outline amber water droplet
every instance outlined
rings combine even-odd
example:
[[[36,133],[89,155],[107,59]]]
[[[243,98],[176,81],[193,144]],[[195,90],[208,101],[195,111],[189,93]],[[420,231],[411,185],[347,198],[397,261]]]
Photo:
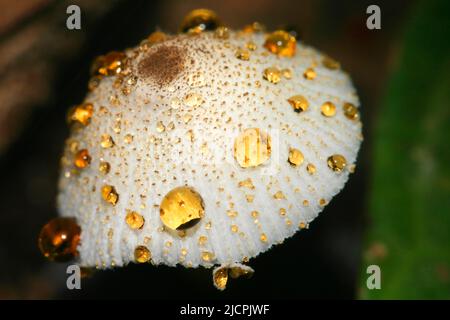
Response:
[[[204,101],[202,96],[200,94],[194,93],[190,93],[186,95],[184,99],[185,104],[190,107],[198,107],[203,104]]]
[[[312,68],[307,68],[304,73],[304,78],[308,80],[312,80],[316,78],[317,75],[314,69]]]
[[[294,148],[290,148],[289,152],[289,156],[288,159],[289,163],[295,166],[298,166],[302,164],[304,160],[304,158],[303,153],[299,150]]]
[[[261,243],[262,242],[267,242],[268,241],[267,237],[265,233],[262,233],[260,236]]]
[[[108,174],[110,170],[110,165],[109,163],[105,161],[101,161],[99,165],[99,171],[103,174]]]
[[[336,113],[336,108],[335,104],[329,101],[328,101],[323,104],[322,104],[321,108],[321,112],[324,116],[329,117],[331,117],[335,115]]]
[[[83,150],[78,151],[75,156],[74,163],[75,166],[81,169],[85,168],[90,164],[91,160],[91,158],[87,149],[81,149]]]
[[[278,191],[274,194],[273,198],[279,200],[286,199],[286,198],[283,192],[282,191]]]
[[[131,144],[129,143],[133,142],[134,137],[132,136],[134,135],[129,134],[125,135],[124,140],[124,142],[127,144]]]
[[[135,261],[139,263],[144,263],[148,262],[151,258],[151,253],[147,247],[141,245],[136,247],[134,253]]]
[[[240,181],[238,184],[239,187],[243,187],[248,188],[252,190],[256,189],[255,188],[255,187],[251,178],[247,178],[247,179]]]
[[[114,187],[110,185],[104,185],[101,190],[101,193],[103,200],[115,206],[117,204],[119,196]]]
[[[298,112],[302,112],[307,110],[309,106],[309,104],[307,100],[304,96],[300,95],[296,95],[291,97],[287,100],[289,103],[294,109],[294,111]]]
[[[204,215],[204,204],[200,195],[192,188],[183,186],[175,188],[165,195],[160,206],[160,216],[161,220],[165,226],[173,230],[183,230],[191,227],[198,223]]]
[[[228,39],[229,37],[229,29],[226,27],[221,26],[217,28],[215,32],[215,37],[219,39]]]
[[[258,128],[248,128],[235,139],[234,148],[234,157],[241,167],[245,168],[258,166],[262,164],[270,158],[271,152],[271,139],[269,135]]]
[[[72,108],[69,114],[69,121],[72,122],[78,122],[85,126],[89,123],[91,118],[93,114],[93,105],[90,103],[83,103],[85,104],[78,105]]]
[[[257,45],[252,41],[250,41],[246,43],[246,48],[251,51],[255,51],[257,49]]]
[[[257,33],[264,32],[266,29],[266,27],[262,24],[258,22],[254,22],[250,24],[243,27],[242,31],[245,33]]]
[[[288,79],[288,80],[292,79],[292,71],[290,69],[286,68],[287,69],[283,69],[281,72],[284,78]]]
[[[250,268],[246,269],[242,267],[236,266],[234,266],[229,269],[229,276],[230,274],[231,278],[236,279],[243,276],[243,277],[250,278],[253,274],[254,273]]]
[[[214,11],[207,9],[195,9],[188,13],[183,20],[179,30],[184,33],[197,34],[206,31],[212,31],[218,28],[221,24],[218,17]]]
[[[315,174],[316,170],[316,166],[313,164],[309,163],[306,168],[307,172],[312,175]]]
[[[107,134],[103,134],[101,137],[101,144],[102,148],[110,148],[114,146],[115,144],[111,136]]]
[[[263,79],[264,79],[272,83],[277,84],[281,79],[281,72],[278,68],[272,67],[268,68],[266,68],[263,72]]]
[[[340,68],[340,63],[328,56],[325,56],[322,60],[322,64],[327,68],[331,70],[336,70]]]
[[[123,71],[126,61],[126,55],[122,52],[112,51],[105,55],[99,56],[94,62],[92,68],[92,73],[104,76],[109,76],[121,73]]]
[[[226,287],[226,286],[228,279],[228,268],[220,268],[214,273],[213,278],[214,283],[216,287],[220,290],[224,290]]]
[[[138,213],[134,211],[128,211],[126,216],[125,219],[125,220],[127,224],[130,228],[135,230],[140,229],[142,228],[145,222],[144,217]]]
[[[61,217],[53,219],[45,225],[41,230],[38,239],[38,245],[40,250],[45,257],[52,261],[65,262],[72,259],[78,255],[77,248],[80,238],[81,229],[77,224],[75,218]]]
[[[165,127],[163,123],[160,121],[158,121],[156,127],[157,132],[161,133],[165,131]]]
[[[206,251],[204,251],[204,253],[203,251],[201,255],[203,260],[203,261],[208,262],[212,261],[214,258],[214,254],[210,252]]]
[[[347,118],[351,120],[357,120],[359,117],[358,109],[351,103],[346,102],[343,106],[344,113]]]
[[[202,246],[206,244],[207,242],[207,237],[205,236],[200,236],[198,240],[198,245]]]
[[[272,33],[267,36],[265,41],[264,46],[267,49],[272,53],[277,54],[281,56],[291,57],[295,54],[296,48],[296,38],[291,35],[287,32],[282,30],[279,30]]]
[[[328,167],[334,171],[336,172],[340,172],[345,168],[347,163],[345,157],[341,155],[337,154],[330,156],[327,160]]]
[[[235,54],[236,57],[241,60],[248,61],[250,58],[250,52],[248,50],[244,49],[238,49]]]
[[[154,44],[162,42],[166,40],[167,39],[167,35],[163,32],[159,31],[155,31],[149,35],[147,39],[149,44]]]

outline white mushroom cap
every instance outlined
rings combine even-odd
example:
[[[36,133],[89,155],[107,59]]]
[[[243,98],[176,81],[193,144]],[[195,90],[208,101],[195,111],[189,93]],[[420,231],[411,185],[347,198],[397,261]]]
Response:
[[[168,36],[166,40],[154,44],[146,42],[125,52],[127,58],[110,69],[118,74],[103,77],[99,83],[93,82],[85,101],[71,116],[75,123],[65,148],[58,203],[60,216],[75,216],[82,230],[79,248],[79,264],[107,268],[137,261],[173,266],[179,264],[189,267],[224,265],[245,262],[306,227],[343,187],[354,164],[361,141],[361,123],[356,114],[359,101],[348,75],[334,62],[313,48],[297,42],[294,56],[275,55],[265,48],[266,34],[237,32],[221,29],[220,32],[204,32],[197,35]],[[183,210],[190,206],[191,217],[181,222],[170,208],[178,205]],[[159,216],[164,197],[175,189],[174,198],[164,205],[166,221]]]

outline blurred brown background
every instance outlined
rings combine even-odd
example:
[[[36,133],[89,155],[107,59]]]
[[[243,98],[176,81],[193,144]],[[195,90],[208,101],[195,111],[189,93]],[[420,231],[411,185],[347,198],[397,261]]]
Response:
[[[18,1],[0,0],[0,289],[0,298],[90,298],[94,297],[189,298],[238,297],[294,298],[304,297],[355,298],[362,251],[361,236],[367,222],[365,218],[365,197],[367,189],[372,127],[377,115],[377,106],[383,96],[388,77],[401,49],[398,42],[402,24],[415,1],[376,1],[381,8],[382,30],[366,29],[366,8],[374,1],[294,1],[290,0],[166,1],[81,0],[77,1],[36,0]],[[56,215],[55,202],[59,158],[64,140],[68,133],[65,120],[66,109],[83,99],[89,75],[89,66],[94,57],[110,50],[133,46],[157,28],[170,32],[176,32],[183,16],[189,11],[200,6],[215,10],[228,26],[236,29],[254,21],[262,22],[271,30],[286,24],[299,29],[301,40],[335,57],[351,75],[360,95],[365,137],[356,172],[343,191],[331,203],[310,228],[250,262],[256,271],[252,280],[234,280],[224,293],[212,287],[210,270],[143,266],[132,265],[126,268],[97,273],[82,283],[83,290],[68,291],[65,286],[65,266],[48,263],[41,257],[36,244],[37,235],[42,225]],[[71,4],[80,5],[82,12],[82,30],[66,30],[66,7]]]

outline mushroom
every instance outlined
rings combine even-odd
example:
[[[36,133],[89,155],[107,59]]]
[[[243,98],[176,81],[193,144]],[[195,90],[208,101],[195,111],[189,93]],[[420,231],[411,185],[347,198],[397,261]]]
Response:
[[[88,94],[84,102],[71,110],[68,117],[72,131],[65,145],[57,200],[60,218],[65,220],[53,229],[47,225],[38,239],[42,252],[55,261],[61,251],[67,258],[67,241],[80,266],[102,269],[123,266],[131,262],[214,268],[213,278],[216,288],[223,290],[229,277],[252,274],[253,270],[245,263],[308,226],[343,187],[352,171],[362,138],[358,107],[359,101],[349,76],[340,69],[339,63],[311,47],[297,41],[294,36],[283,30],[265,33],[260,24],[254,23],[236,32],[221,25],[215,14],[205,8],[189,13],[180,29],[183,33],[176,35],[154,32],[137,47],[120,52],[112,52],[98,58],[93,65]],[[70,231],[61,238],[62,224]]]

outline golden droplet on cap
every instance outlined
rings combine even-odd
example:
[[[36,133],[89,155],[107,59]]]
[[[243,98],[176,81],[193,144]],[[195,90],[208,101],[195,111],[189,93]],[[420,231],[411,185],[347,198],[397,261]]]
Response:
[[[136,247],[134,253],[135,261],[139,263],[144,263],[148,262],[151,258],[151,253],[149,249],[145,246],[144,246],[141,245]]]
[[[311,80],[315,79],[317,75],[314,69],[312,68],[307,68],[304,73],[304,75],[303,73],[305,79],[310,80]]]
[[[214,286],[215,285],[219,290],[223,290],[227,287],[226,286],[228,279],[228,268],[224,267],[226,268],[221,268],[215,271],[213,275]]]
[[[292,79],[292,71],[290,69],[286,68],[287,69],[283,69],[281,72],[284,78],[288,79],[288,80]]]
[[[251,51],[255,51],[257,49],[257,45],[252,41],[250,41],[246,43],[246,48]]]
[[[289,153],[288,162],[293,165],[296,166],[298,166],[302,164],[304,160],[304,158],[303,153],[299,150],[295,148],[290,148]]]
[[[258,22],[254,22],[250,24],[244,26],[242,30],[245,33],[260,33],[265,31],[266,29],[266,27],[262,24]]]
[[[238,49],[235,54],[236,57],[241,60],[248,61],[250,58],[250,52],[248,50],[244,49]]]
[[[359,117],[358,109],[351,103],[346,102],[343,106],[344,114],[348,119],[353,120],[357,120]]]
[[[268,241],[267,237],[265,233],[262,233],[260,236],[260,241],[263,242],[267,242]]]
[[[183,20],[180,27],[180,32],[184,33],[197,34],[206,31],[212,31],[217,29],[221,24],[220,20],[214,11],[207,9],[195,9],[188,13]]]
[[[134,211],[128,211],[126,215],[125,220],[127,224],[130,228],[135,230],[140,229],[144,226],[145,221],[143,216],[138,213]]]
[[[75,218],[61,217],[51,219],[41,230],[38,239],[38,245],[41,252],[45,257],[52,261],[65,262],[70,260],[77,256],[78,256],[77,248],[80,238],[81,229],[76,222]]]
[[[166,194],[161,203],[160,208],[160,218],[165,226],[173,230],[183,230],[192,227],[197,224],[204,215],[204,204],[200,195],[192,188],[183,186],[172,189],[169,193]]]
[[[282,191],[278,191],[273,195],[274,199],[279,200],[286,199],[286,198],[283,192]]]
[[[121,73],[124,69],[127,57],[123,52],[112,51],[95,59],[91,69],[92,74],[96,75],[109,76],[115,75]]]
[[[278,68],[272,67],[268,68],[266,68],[263,72],[263,79],[264,79],[272,83],[277,84],[281,79],[281,72]]]
[[[99,171],[103,174],[108,174],[110,170],[110,165],[109,163],[105,161],[101,161],[99,165]]]
[[[310,163],[309,163],[306,168],[307,172],[311,175],[315,174],[316,170],[316,166],[314,164]]]
[[[198,239],[198,245],[201,246],[205,245],[207,242],[207,237],[205,236],[200,236]]]
[[[78,122],[85,126],[88,125],[93,114],[93,109],[94,111],[93,105],[90,103],[84,103],[73,107],[69,113],[69,121],[72,122]]]
[[[246,266],[245,267],[237,265],[233,265],[233,266],[229,268],[229,276],[230,274],[231,278],[236,279],[243,276],[243,277],[250,278],[254,273],[254,271],[250,268]]]
[[[214,35],[215,35],[216,38],[221,39],[228,39],[230,34],[229,35],[229,30],[228,28],[223,26],[219,26],[215,31]]]
[[[309,106],[309,104],[307,100],[304,96],[300,95],[296,95],[291,97],[287,100],[294,109],[294,111],[298,112],[302,112],[307,110]]]
[[[336,113],[336,108],[335,104],[329,101],[323,103],[321,107],[321,112],[324,116],[329,117],[331,117],[335,115]]]
[[[111,136],[107,134],[102,134],[101,139],[101,147],[104,148],[110,148],[114,146],[115,144]]]
[[[251,178],[246,178],[248,179],[243,180],[238,183],[238,187],[243,187],[253,190],[255,189],[255,187]]]
[[[91,161],[91,158],[87,149],[82,149],[76,153],[74,161],[74,165],[78,168],[82,169],[88,167]]]
[[[335,70],[340,69],[340,63],[328,56],[325,56],[322,60],[322,62],[323,66],[331,70]]]
[[[337,154],[334,154],[327,159],[327,163],[329,168],[336,172],[340,172],[345,169],[347,163],[345,157],[341,155]]]
[[[287,32],[282,30],[279,30],[272,33],[267,36],[265,41],[264,46],[267,49],[272,53],[276,54],[280,56],[291,57],[295,54],[296,50],[296,38],[291,35]]]
[[[202,260],[206,262],[211,262],[214,258],[214,254],[210,252],[207,251],[203,251],[201,254]]]
[[[245,130],[235,139],[234,146],[234,156],[239,165],[244,168],[253,167],[259,166],[269,159],[271,154],[271,139],[269,135],[258,128],[250,128]]]
[[[114,207],[117,203],[119,198],[119,196],[114,187],[110,185],[104,185],[101,190],[101,193],[103,200],[113,205]]]
[[[125,134],[124,141],[127,144],[131,144],[129,143],[133,142],[134,136],[131,134],[127,134],[126,136]]]
[[[147,39],[150,45],[158,43],[163,42],[167,39],[167,35],[163,32],[159,31],[155,31],[149,35]]]

